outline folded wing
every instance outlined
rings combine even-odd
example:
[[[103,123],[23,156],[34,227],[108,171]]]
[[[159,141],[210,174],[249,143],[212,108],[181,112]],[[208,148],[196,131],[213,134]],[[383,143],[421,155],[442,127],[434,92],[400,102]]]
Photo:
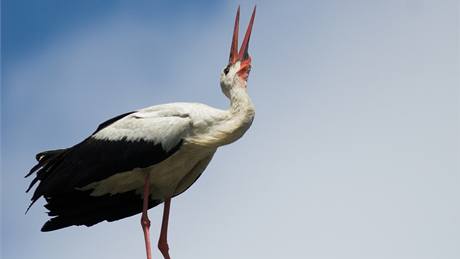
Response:
[[[129,113],[118,116],[101,124],[93,134],[77,145],[66,149],[48,151],[37,154],[38,165],[34,166],[27,176],[35,173],[35,177],[29,187],[28,192],[37,182],[38,184],[32,197],[32,204],[43,196],[47,201],[46,207],[50,210],[49,216],[59,216],[48,221],[58,223],[44,230],[52,230],[70,225],[91,225],[104,220],[114,220],[135,214],[140,206],[122,211],[116,208],[122,202],[131,201],[138,198],[135,192],[109,196],[91,197],[88,191],[78,190],[87,185],[107,178],[118,173],[129,171],[138,168],[145,168],[156,164],[166,159],[180,149],[183,139],[190,130],[190,119],[186,114],[158,109],[154,111],[142,111]],[[98,217],[85,220],[85,208],[93,211],[89,214]],[[77,219],[82,222],[57,222],[59,218]],[[94,213],[94,210],[102,209],[104,206],[105,212]],[[151,206],[157,205],[153,200]]]

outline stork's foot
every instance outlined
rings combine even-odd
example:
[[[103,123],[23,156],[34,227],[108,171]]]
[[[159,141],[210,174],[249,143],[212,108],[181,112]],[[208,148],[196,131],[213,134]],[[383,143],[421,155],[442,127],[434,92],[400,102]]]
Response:
[[[162,253],[164,258],[167,259],[171,259],[170,255],[169,254],[169,246],[167,242],[167,240],[164,240],[160,239],[158,244],[158,248],[161,252]]]

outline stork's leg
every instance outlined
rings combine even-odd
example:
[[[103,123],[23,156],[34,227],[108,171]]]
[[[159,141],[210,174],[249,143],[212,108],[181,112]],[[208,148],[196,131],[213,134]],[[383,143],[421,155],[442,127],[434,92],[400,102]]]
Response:
[[[169,198],[165,200],[164,204],[164,208],[162,222],[160,237],[159,239],[158,246],[159,249],[163,255],[165,259],[170,259],[169,251],[169,247],[167,241],[168,223],[169,219],[170,203],[171,199]]]
[[[149,235],[150,221],[147,212],[149,204],[150,188],[149,174],[147,173],[145,177],[144,187],[143,208],[141,220],[141,223],[144,234],[144,236],[146,251],[147,259],[151,259],[151,247]]]

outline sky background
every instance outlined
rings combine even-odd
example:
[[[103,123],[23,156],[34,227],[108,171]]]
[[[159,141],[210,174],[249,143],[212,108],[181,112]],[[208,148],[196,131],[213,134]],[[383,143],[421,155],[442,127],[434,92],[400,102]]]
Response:
[[[275,258],[351,258],[355,259],[394,258],[460,258],[460,8],[458,0],[317,1],[257,1],[257,14],[250,46],[253,63],[248,89],[256,106],[256,118],[250,130],[236,143],[220,148],[203,176],[185,193],[172,201],[169,238],[172,258]],[[139,215],[111,223],[101,223],[91,228],[73,227],[49,233],[39,232],[47,217],[42,199],[24,216],[31,195],[24,192],[30,180],[22,178],[34,164],[34,156],[38,151],[67,147],[79,142],[94,130],[100,122],[127,111],[161,103],[181,101],[201,102],[224,109],[229,103],[221,93],[218,82],[220,70],[227,64],[234,17],[239,1],[114,1],[2,0],[1,143],[2,159],[1,198],[1,253],[3,259],[146,258]],[[158,238],[162,207],[150,210],[153,244]],[[243,1],[241,5],[241,26],[245,28],[255,1]],[[154,248],[154,258],[161,258],[158,250]]]

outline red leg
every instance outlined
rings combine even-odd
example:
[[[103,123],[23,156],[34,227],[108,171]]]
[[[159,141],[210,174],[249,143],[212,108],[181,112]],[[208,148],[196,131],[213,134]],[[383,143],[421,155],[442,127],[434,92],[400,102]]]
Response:
[[[149,174],[146,174],[145,178],[144,187],[143,208],[142,216],[141,219],[141,223],[144,234],[144,236],[146,251],[147,259],[151,259],[151,247],[149,235],[150,221],[148,217],[147,210],[148,210],[150,191],[150,187]]]
[[[166,199],[164,203],[164,207],[162,223],[160,236],[158,244],[158,247],[165,259],[170,259],[169,251],[169,247],[167,241],[168,223],[169,219],[170,203],[171,199],[169,198],[167,199]]]

